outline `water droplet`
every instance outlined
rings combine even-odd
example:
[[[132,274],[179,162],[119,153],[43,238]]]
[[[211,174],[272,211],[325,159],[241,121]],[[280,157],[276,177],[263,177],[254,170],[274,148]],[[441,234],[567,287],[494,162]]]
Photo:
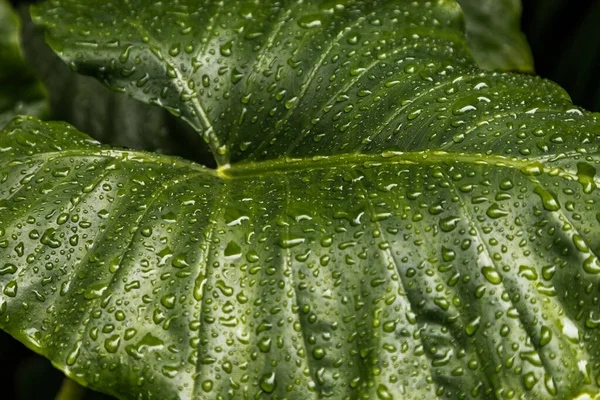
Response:
[[[260,380],[259,385],[262,390],[267,393],[271,393],[275,390],[276,384],[275,374],[276,373],[272,372],[271,373],[267,373],[262,376]]]
[[[224,251],[224,255],[227,260],[231,261],[239,259],[242,255],[242,251],[239,245],[234,241],[230,241],[227,245]]]
[[[528,362],[533,365],[538,367],[543,366],[543,365],[542,361],[538,352],[534,350],[527,352],[522,352],[520,355],[521,359],[522,359]]]
[[[174,267],[178,268],[182,268],[189,267],[189,263],[187,261],[187,254],[178,254],[173,257],[171,262],[173,266]]]
[[[558,393],[553,377],[547,374],[545,374],[544,379],[545,386],[548,391],[551,395],[556,396]]]
[[[468,336],[471,336],[475,334],[479,328],[481,320],[481,317],[477,316],[468,322],[465,327],[465,331]]]
[[[303,16],[299,18],[297,23],[300,27],[308,29],[312,28],[321,27],[322,23],[321,19],[321,15],[317,14],[309,14]]]
[[[259,349],[264,353],[268,353],[269,352],[271,348],[271,344],[272,340],[270,337],[264,337],[259,340],[258,345]]]
[[[228,297],[233,295],[234,293],[234,288],[227,285],[224,280],[217,280],[216,285],[216,286],[223,295],[228,296]]]
[[[538,279],[538,275],[535,269],[529,266],[521,265],[519,268],[519,275],[529,280],[536,280]]]
[[[172,45],[169,50],[169,54],[174,57],[178,55],[180,51],[180,44],[178,43],[176,43]]]
[[[418,109],[414,110],[409,113],[408,112],[407,119],[409,120],[413,120],[417,118],[423,111],[422,109]]]
[[[233,39],[225,43],[220,46],[220,54],[225,57],[227,57],[231,56],[232,52],[233,44],[234,43]]]
[[[65,177],[69,174],[70,170],[70,168],[68,167],[59,167],[61,168],[56,168],[52,171],[52,175],[55,177]]]
[[[105,349],[110,353],[116,353],[119,347],[121,339],[119,335],[113,335],[105,340],[104,345]]]
[[[454,250],[447,248],[444,246],[442,246],[442,259],[446,262],[450,262],[454,260],[456,256],[456,254]]]
[[[169,309],[173,309],[175,307],[176,301],[176,296],[172,294],[167,294],[162,297],[160,301],[163,306]]]
[[[353,33],[348,37],[347,41],[349,44],[354,45],[359,43],[361,36],[359,33]]]
[[[543,207],[548,211],[556,211],[560,210],[560,205],[555,197],[549,192],[545,190],[538,185],[533,191],[542,199]]]
[[[384,400],[393,400],[394,398],[390,393],[387,387],[383,384],[379,384],[377,390],[377,395],[379,399]]]
[[[548,344],[552,340],[552,336],[553,336],[552,332],[548,327],[544,326],[543,325],[541,329],[540,340],[540,346],[544,346]]]
[[[460,220],[460,218],[456,217],[448,217],[440,220],[439,224],[440,228],[443,232],[450,232],[454,230]]]
[[[206,276],[201,273],[200,273],[196,279],[195,281],[193,295],[195,300],[198,301],[202,301],[204,293],[204,287],[207,281]]]
[[[530,372],[523,375],[523,382],[527,390],[532,390],[539,380],[536,378],[534,372]]]
[[[305,238],[298,236],[290,235],[286,235],[288,236],[283,237],[279,240],[278,245],[283,248],[286,249],[292,248],[301,244],[305,241]]]
[[[109,284],[105,283],[96,283],[87,287],[84,296],[85,299],[90,300],[101,297],[106,290]]]
[[[320,360],[324,358],[326,354],[326,352],[324,348],[320,347],[315,347],[312,352],[313,356],[315,359]]]
[[[231,76],[231,82],[234,84],[238,83],[243,77],[244,76],[243,73],[236,68],[235,67],[232,71]]]
[[[577,165],[577,171],[578,181],[583,187],[583,191],[588,194],[593,192],[597,187],[595,180],[596,169],[591,165],[587,163],[583,162],[579,162]]]
[[[589,248],[586,243],[584,239],[578,234],[574,234],[573,237],[573,242],[578,251],[585,253],[589,252]]]
[[[8,274],[13,274],[17,271],[17,267],[14,264],[8,263],[1,268],[0,269],[0,276],[2,276]]]
[[[150,351],[158,351],[164,349],[164,342],[158,337],[154,336],[150,333],[146,333],[146,335],[134,345],[130,345],[125,348],[126,352],[138,360],[143,358],[146,353]]]
[[[498,272],[495,268],[490,266],[486,266],[481,269],[484,276],[489,282],[496,285],[501,283],[502,279]]]
[[[79,356],[82,342],[81,340],[77,340],[73,348],[68,354],[66,360],[66,364],[70,366],[74,365],[76,361]]]
[[[9,281],[11,282],[7,283],[3,291],[4,294],[10,297],[16,297],[18,289],[18,285],[16,281]]]
[[[508,215],[510,213],[507,211],[502,209],[497,203],[493,203],[488,209],[486,213],[489,217],[493,219],[497,219]]]
[[[54,228],[50,228],[45,231],[40,240],[41,243],[55,249],[59,248],[62,244],[60,241],[55,238],[55,235],[56,231]]]
[[[564,318],[561,320],[562,328],[562,332],[565,336],[567,338],[573,342],[574,343],[578,343],[579,337],[579,330],[572,321],[568,318]]]
[[[212,390],[213,386],[213,381],[211,380],[206,380],[202,382],[202,388],[205,392],[209,392]]]
[[[510,179],[506,178],[502,180],[500,184],[500,188],[503,190],[509,190],[513,188],[514,186],[514,184]]]
[[[589,255],[591,256],[587,257],[583,264],[583,268],[587,273],[594,274],[600,274],[600,263],[597,257],[593,255]]]
[[[434,303],[443,310],[446,311],[449,309],[450,305],[450,303],[446,298],[442,297],[437,297],[434,299]]]

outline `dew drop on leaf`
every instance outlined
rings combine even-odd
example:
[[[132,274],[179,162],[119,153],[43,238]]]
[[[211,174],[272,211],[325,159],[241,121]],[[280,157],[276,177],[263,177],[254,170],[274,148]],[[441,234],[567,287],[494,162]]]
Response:
[[[577,165],[577,173],[578,181],[583,187],[584,193],[589,194],[593,192],[597,187],[595,178],[596,170],[593,166],[588,163],[583,162],[579,162]]]
[[[259,385],[262,390],[267,393],[271,393],[275,390],[276,384],[276,379],[275,374],[276,373],[272,372],[271,373],[267,373],[263,375],[260,379]]]
[[[552,332],[548,327],[544,325],[541,329],[540,340],[540,346],[544,346],[548,344],[552,340],[552,336],[553,336]]]
[[[560,205],[555,197],[549,192],[545,190],[539,186],[534,189],[534,193],[535,193],[541,198],[543,206],[547,211],[557,211],[561,209]]]
[[[479,316],[474,318],[467,323],[465,327],[465,333],[469,336],[471,336],[475,334],[479,328],[481,320],[481,316],[480,318]]]
[[[121,341],[121,337],[118,335],[113,335],[106,339],[105,338],[104,346],[106,350],[110,353],[116,353],[119,347]]]

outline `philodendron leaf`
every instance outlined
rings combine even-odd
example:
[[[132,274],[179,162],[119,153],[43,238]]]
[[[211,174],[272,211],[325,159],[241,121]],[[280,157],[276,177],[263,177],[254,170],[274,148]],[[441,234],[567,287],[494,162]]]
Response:
[[[48,107],[45,89],[27,66],[20,48],[19,32],[20,22],[7,0],[0,0],[0,129],[16,115],[24,114],[42,117],[47,114]]]
[[[92,77],[83,76],[72,71],[62,61],[45,43],[43,30],[33,24],[29,14],[29,5],[18,9],[23,22],[22,37],[23,51],[29,63],[48,88],[51,106],[51,118],[69,122],[78,129],[85,132],[97,140],[110,145],[142,150],[156,151],[165,154],[176,154],[205,163],[213,158],[203,141],[188,124],[158,107],[143,103],[108,89]]]
[[[463,20],[460,8],[453,0],[441,3],[396,1],[262,2],[260,7],[251,1],[220,2],[216,1],[145,2],[141,3],[63,0],[44,3],[32,9],[33,21],[47,28],[48,43],[77,71],[96,76],[107,84],[142,100],[163,106],[190,122],[211,144],[219,165],[241,161],[379,151],[394,131],[405,131],[400,125],[406,118],[405,112],[418,115],[422,107],[407,103],[420,91],[422,101],[429,101],[428,91],[440,77],[439,73],[448,67],[443,78],[456,77],[474,69],[461,27]]]
[[[521,0],[457,0],[465,14],[467,38],[469,45],[478,64],[483,69],[509,71],[534,72],[533,57],[525,36],[520,30],[521,20]]]
[[[435,3],[374,1],[366,3],[342,2],[268,2],[257,8],[252,2],[185,1],[160,3],[139,7],[137,3],[119,2],[62,0],[49,2],[33,9],[33,20],[47,28],[49,44],[76,70],[97,76],[106,83],[140,99],[163,106],[186,119],[210,142],[219,164],[275,158],[282,156],[295,157],[378,151],[389,139],[389,133],[403,128],[406,115],[420,112],[423,108],[409,103],[417,90],[421,102],[432,101],[427,88],[434,87],[440,68],[449,67],[448,76],[460,77],[473,66],[462,30],[463,18],[459,6],[453,1]],[[392,79],[403,72],[407,79]]]
[[[572,399],[598,395],[600,368],[600,268],[599,157],[600,123],[597,116],[574,107],[560,87],[533,77],[479,71],[468,54],[459,9],[453,1],[207,2],[189,0],[169,3],[53,1],[36,10],[36,19],[49,29],[48,39],[75,68],[101,76],[109,84],[180,113],[210,140],[222,167],[215,170],[161,155],[103,147],[65,124],[18,118],[0,134],[0,325],[81,383],[124,399],[307,398],[505,398]]]
[[[103,148],[65,124],[31,121],[15,121],[0,136],[3,183],[0,190],[2,327],[53,362],[78,381],[123,398],[249,398],[254,396],[328,398],[364,397],[405,398],[445,398],[505,396],[508,392],[530,398],[573,398],[585,392],[597,394],[599,317],[597,304],[600,236],[598,232],[597,145],[584,144],[592,138],[587,132],[563,132],[563,143],[549,143],[551,154],[525,159],[472,153],[414,152],[325,158],[311,163],[266,162],[216,171],[164,156]],[[518,133],[535,142],[544,136],[524,129]],[[590,118],[578,117],[570,123],[580,125]],[[534,126],[543,118],[526,118]],[[567,151],[577,144],[581,152]]]

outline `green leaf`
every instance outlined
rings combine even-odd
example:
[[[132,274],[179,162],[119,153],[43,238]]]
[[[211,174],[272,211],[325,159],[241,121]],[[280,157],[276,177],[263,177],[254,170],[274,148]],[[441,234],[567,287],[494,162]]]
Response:
[[[215,170],[163,155],[104,147],[66,124],[17,118],[0,135],[0,326],[49,359],[75,381],[124,399],[237,398],[572,398],[598,395],[600,368],[598,293],[600,272],[599,116],[575,108],[560,87],[534,77],[480,71],[472,60],[464,38],[460,8],[452,1],[287,2],[221,2],[135,3],[54,1],[36,9],[35,18],[47,27],[49,40],[77,70],[93,74],[141,99],[161,104],[190,121],[210,142],[222,166]]]
[[[164,154],[179,155],[209,164],[212,156],[201,139],[189,125],[160,108],[146,104],[110,90],[93,78],[80,75],[72,71],[62,61],[45,43],[43,31],[34,25],[30,18],[28,5],[19,9],[23,25],[23,50],[29,63],[48,89],[51,106],[51,119],[69,122],[78,129],[85,132],[94,138],[107,144],[141,150],[156,151]]]
[[[534,71],[533,57],[525,36],[521,31],[521,0],[457,0],[465,12],[466,28],[468,43],[479,66],[484,69],[493,70],[530,72]],[[546,8],[544,3],[540,8]]]
[[[376,1],[336,6],[336,2],[293,2],[287,5],[273,1],[257,7],[248,2],[185,1],[175,6],[167,2],[144,6],[100,1],[81,3],[71,0],[45,3],[31,10],[34,21],[47,28],[47,41],[72,68],[82,73],[94,75],[111,87],[124,91],[136,98],[164,107],[188,121],[210,144],[219,166],[240,161],[271,159],[284,155],[292,158],[371,151],[388,139],[384,133],[371,138],[361,134],[367,129],[374,134],[396,128],[390,108],[412,97],[419,84],[426,85],[446,60],[452,60],[452,67],[464,71],[473,67],[461,27],[463,20],[459,5],[447,1],[437,6]],[[400,111],[416,112],[415,107],[406,104]],[[398,7],[398,14],[386,16],[385,12]],[[393,79],[396,74],[407,74],[407,79]],[[357,99],[359,104],[354,104],[346,98]]]
[[[390,396],[441,397],[454,398],[504,390],[543,398],[574,397],[584,392],[596,393],[599,317],[595,300],[600,272],[598,222],[597,149],[586,159],[579,153],[536,157],[528,161],[492,155],[425,152],[328,159],[280,167],[271,164],[268,173],[242,166],[216,172],[187,162],[158,155],[103,148],[63,123],[44,124],[32,120],[12,123],[0,137],[3,183],[0,195],[2,300],[0,325],[80,382],[123,398],[159,398],[272,395],[281,398],[289,391],[316,398],[374,395],[377,390]],[[584,132],[563,136],[571,144],[591,137]],[[551,145],[555,151],[569,146]]]
[[[24,60],[20,47],[19,34],[20,22],[7,0],[0,0],[0,121],[0,128],[16,115],[25,114],[41,117],[46,115],[48,106],[45,89],[32,73]]]

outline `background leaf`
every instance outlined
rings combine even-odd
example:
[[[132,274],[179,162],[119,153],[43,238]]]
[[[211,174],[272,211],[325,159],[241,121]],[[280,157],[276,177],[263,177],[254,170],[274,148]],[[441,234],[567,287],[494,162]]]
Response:
[[[23,32],[23,49],[29,63],[44,82],[49,92],[51,104],[51,118],[68,122],[98,140],[111,145],[183,156],[208,165],[214,165],[213,159],[204,143],[189,125],[158,107],[145,104],[120,93],[112,92],[95,79],[75,73],[45,44],[43,31],[32,23],[29,13],[29,5],[25,4],[19,8],[24,25]]]
[[[521,31],[521,0],[457,0],[465,14],[467,38],[475,59],[481,68],[490,70],[517,71],[530,73],[534,71],[533,55],[524,34]],[[536,8],[540,10],[547,8],[546,0]]]
[[[48,106],[45,90],[26,64],[20,48],[19,31],[20,25],[19,20],[6,0],[0,0],[0,123],[0,129],[15,115],[24,114],[42,117],[46,115]]]

